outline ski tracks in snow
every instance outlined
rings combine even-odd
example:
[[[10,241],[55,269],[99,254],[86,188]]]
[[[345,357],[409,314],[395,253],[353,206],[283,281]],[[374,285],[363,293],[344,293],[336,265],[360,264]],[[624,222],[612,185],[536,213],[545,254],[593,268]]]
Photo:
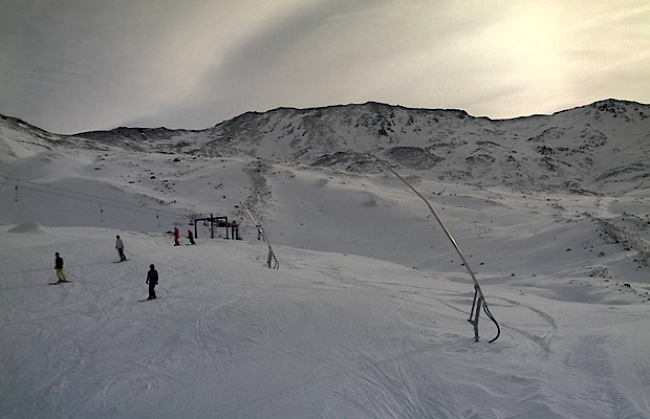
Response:
[[[606,329],[607,316],[602,317],[604,328],[593,330],[592,318],[599,306],[578,304],[574,315],[569,318],[558,319],[547,311],[536,308],[533,304],[507,298],[499,297],[493,303],[494,310],[499,312],[503,321],[502,328],[507,340],[520,348],[518,352],[525,362],[546,365],[542,370],[517,373],[516,377],[523,383],[521,396],[529,407],[536,404],[540,407],[533,412],[527,411],[526,415],[543,413],[541,417],[562,418],[580,414],[584,417],[603,417],[617,419],[650,419],[647,393],[650,388],[650,369],[644,357],[637,358],[631,353],[629,359],[614,357],[619,351],[613,334]],[[624,318],[611,320],[612,324],[626,322]],[[575,406],[590,406],[580,412],[576,412]],[[537,322],[525,314],[522,309],[536,316]],[[617,384],[622,382],[629,383],[624,386]],[[509,305],[498,304],[501,300]]]
[[[577,342],[565,356],[563,365],[568,370],[579,377],[584,388],[582,393],[573,395],[577,402],[597,406],[600,412],[607,412],[608,417],[624,419],[650,419],[648,389],[650,389],[650,368],[640,369],[631,359],[618,359],[619,367],[615,369],[612,354],[616,345],[613,336],[599,333],[595,334],[589,333],[579,337]],[[625,374],[627,383],[625,387],[615,383],[622,381],[617,375]]]
[[[118,264],[103,268],[74,268],[77,279],[69,286],[44,288],[47,296],[16,289],[25,295],[13,297],[11,309],[3,309],[3,335],[10,344],[0,348],[0,372],[11,379],[0,399],[10,418],[89,417],[167,418],[260,417],[311,417],[485,419],[520,417],[562,419],[581,416],[583,406],[594,406],[588,417],[627,419],[647,418],[647,396],[641,395],[650,385],[650,369],[640,356],[627,362],[615,359],[615,336],[583,329],[552,311],[556,304],[529,295],[519,298],[505,287],[491,286],[486,289],[492,311],[503,326],[503,336],[492,345],[485,342],[494,328],[485,315],[481,316],[481,343],[473,343],[472,327],[467,322],[472,300],[471,286],[383,262],[296,252],[277,272],[233,257],[224,246],[167,249],[149,254],[161,274],[161,284],[167,290],[160,300],[139,304],[136,296],[146,291],[145,276],[149,262]],[[590,304],[571,309],[584,316],[598,313]],[[207,258],[226,261],[211,266]]]
[[[535,352],[543,358],[547,358],[551,352],[551,344],[553,336],[557,329],[557,325],[553,316],[539,309],[529,305],[524,304],[515,300],[500,297],[495,301],[504,301],[510,305],[510,309],[514,308],[518,311],[524,309],[535,315],[541,322],[528,321],[522,324],[522,320],[524,316],[519,317],[520,322],[506,322],[501,326],[505,333],[510,333],[514,341],[521,342],[516,335],[523,337],[532,344],[532,348],[536,348]],[[528,356],[532,353],[523,352],[524,356]],[[506,308],[501,305],[500,307]]]

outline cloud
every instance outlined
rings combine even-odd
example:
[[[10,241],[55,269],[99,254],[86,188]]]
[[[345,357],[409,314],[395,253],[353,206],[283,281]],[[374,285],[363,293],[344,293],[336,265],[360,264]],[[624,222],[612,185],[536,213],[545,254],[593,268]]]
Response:
[[[444,18],[454,12],[451,2],[440,2],[439,10],[433,10],[419,2],[371,1],[325,1],[291,10],[289,14],[268,20],[248,37],[239,42],[213,66],[208,69],[189,102],[165,113],[184,120],[205,121],[216,109],[223,115],[233,116],[249,110],[262,110],[283,106],[307,107],[376,100],[392,87],[402,84],[405,73],[426,71],[426,67],[437,66],[435,60],[418,59],[430,54],[435,45],[451,44],[451,40],[457,32],[472,33],[479,24],[464,28]],[[479,18],[470,14],[457,17],[462,24]],[[213,117],[211,124],[222,121]]]
[[[20,117],[55,133],[110,128],[121,125],[203,129],[249,110],[263,111],[277,107],[308,107],[377,101],[414,107],[462,108],[475,115],[485,115],[495,118],[556,111],[565,105],[576,106],[610,96],[650,102],[649,58],[650,44],[650,5],[641,0],[544,1],[371,0],[288,0],[260,1],[170,0],[3,0],[0,25],[0,112]]]
[[[265,110],[271,107],[288,106],[301,106],[313,100],[321,101],[321,89],[337,89],[336,84],[347,85],[346,75],[341,73],[348,66],[354,66],[353,60],[360,57],[345,57],[350,61],[344,62],[333,60],[326,62],[332,51],[341,48],[344,52],[349,46],[340,39],[340,35],[334,39],[326,28],[331,18],[340,19],[343,13],[347,16],[367,16],[371,14],[365,7],[370,4],[376,9],[386,2],[365,0],[352,3],[343,1],[321,1],[288,10],[286,15],[278,15],[272,19],[267,19],[238,42],[233,42],[231,48],[212,66],[207,68],[187,102],[169,113],[182,112],[181,120],[206,121],[216,108],[223,114],[234,116],[248,110]],[[214,124],[222,120],[213,119],[210,123]]]
[[[163,0],[68,1],[60,0],[53,1],[35,0],[26,3],[12,2],[6,8],[9,12],[0,23],[2,38],[9,41],[2,44],[0,90],[8,94],[0,95],[0,111],[9,113],[14,109],[19,116],[32,115],[49,129],[59,132],[73,132],[78,127],[108,128],[114,124],[139,115],[147,115],[162,104],[178,100],[193,88],[197,77],[212,55],[212,51],[196,39],[209,39],[211,22],[207,21],[212,3],[207,0],[190,0],[182,2]]]

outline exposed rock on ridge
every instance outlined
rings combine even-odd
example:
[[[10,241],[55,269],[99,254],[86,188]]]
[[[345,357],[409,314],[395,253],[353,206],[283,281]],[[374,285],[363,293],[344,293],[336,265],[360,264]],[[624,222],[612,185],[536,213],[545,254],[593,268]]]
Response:
[[[461,110],[444,110],[414,109],[371,102],[359,105],[345,105],[308,109],[281,108],[262,113],[248,112],[211,128],[199,131],[133,128],[120,128],[106,132],[90,132],[67,136],[46,133],[21,121],[5,117],[0,125],[0,135],[11,139],[14,131],[28,132],[42,147],[69,147],[125,150],[135,152],[181,153],[210,156],[245,155],[286,162],[327,167],[358,172],[377,172],[382,166],[373,163],[378,159],[385,159],[408,170],[425,171],[438,180],[464,182],[481,185],[502,185],[524,190],[560,189],[596,193],[606,193],[613,183],[625,183],[628,190],[648,186],[650,176],[650,105],[609,99],[550,115],[540,115],[504,120],[474,117]]]

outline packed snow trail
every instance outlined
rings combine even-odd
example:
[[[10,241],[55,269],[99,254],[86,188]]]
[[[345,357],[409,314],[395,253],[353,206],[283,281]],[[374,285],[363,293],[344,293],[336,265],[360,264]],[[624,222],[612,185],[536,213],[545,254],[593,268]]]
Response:
[[[196,246],[173,247],[170,238],[161,235],[120,232],[132,257],[128,263],[114,264],[113,230],[85,228],[50,228],[13,234],[0,228],[0,300],[0,411],[3,418],[282,418],[331,417],[377,418],[576,418],[649,418],[650,336],[641,332],[650,319],[646,305],[629,303],[612,306],[559,300],[537,295],[544,289],[489,285],[492,307],[507,326],[496,344],[474,343],[467,315],[472,297],[469,279],[447,279],[383,261],[331,253],[321,253],[282,247],[283,269],[270,271],[265,265],[266,245],[241,241],[203,240]],[[137,301],[147,296],[146,273],[153,262],[160,275],[159,299],[143,305]],[[54,276],[53,261],[57,250],[65,260],[65,268],[73,283],[53,288],[46,285]]]

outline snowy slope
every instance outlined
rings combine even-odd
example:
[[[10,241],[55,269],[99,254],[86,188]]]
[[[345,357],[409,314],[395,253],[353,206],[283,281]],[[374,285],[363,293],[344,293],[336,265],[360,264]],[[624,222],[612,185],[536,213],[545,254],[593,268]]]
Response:
[[[640,332],[649,322],[648,305],[633,293],[615,293],[597,284],[588,286],[548,276],[527,284],[484,285],[484,290],[503,327],[503,335],[495,344],[474,343],[467,319],[473,293],[469,283],[381,261],[340,254],[314,252],[279,246],[282,269],[269,271],[264,265],[265,245],[246,241],[203,241],[197,246],[172,247],[167,236],[89,228],[28,227],[14,233],[3,227],[0,254],[3,266],[0,314],[2,376],[0,406],[5,418],[95,417],[148,418],[204,418],[223,417],[488,418],[511,417],[542,418],[649,418],[649,334]],[[139,303],[146,294],[145,278],[149,263],[155,263],[161,275],[160,300]],[[45,286],[53,277],[53,252],[62,252],[72,284]],[[122,233],[131,261],[113,264],[117,256],[112,248],[114,233]],[[494,336],[494,328],[486,322],[481,329],[485,338]]]
[[[266,225],[273,242],[300,248],[358,254],[424,269],[458,270],[460,262],[423,204],[395,178],[384,174],[364,175],[292,165],[274,164],[251,158],[209,158],[155,154],[102,154],[94,156],[87,151],[64,152],[56,151],[18,160],[3,166],[0,173],[8,173],[24,182],[6,181],[0,189],[0,196],[5,203],[0,210],[0,219],[9,224],[36,221],[44,225],[108,227],[138,231],[167,232],[178,226],[183,231],[190,228],[191,217],[213,214],[243,221],[242,232],[246,238],[256,238],[256,232],[242,211],[240,200],[245,200]],[[650,232],[647,189],[614,198],[530,192],[525,193],[413,178],[413,182],[429,199],[459,240],[478,269],[498,275],[531,275],[551,272],[586,273],[616,270],[630,280],[647,282]],[[542,257],[554,260],[553,264],[531,264],[531,257]],[[482,256],[496,246],[502,251],[497,258]],[[203,239],[209,232],[202,224],[197,234]],[[216,235],[225,235],[225,230],[219,229]],[[546,244],[538,249],[540,240]]]
[[[308,110],[278,110],[263,114],[250,113],[205,131],[120,129],[118,138],[107,132],[64,137],[46,133],[10,117],[0,121],[0,248],[0,417],[195,418],[207,417],[504,418],[650,418],[650,190],[645,176],[648,147],[646,105],[613,100],[555,114],[499,122],[471,117],[461,111],[411,110],[376,104]],[[481,342],[475,344],[468,318],[474,292],[467,272],[424,204],[377,160],[390,161],[430,202],[457,239],[479,279],[493,314],[502,325],[502,337],[488,345],[496,330],[486,317],[481,317]],[[240,220],[243,241],[223,240],[225,229],[218,229],[214,241],[207,226],[198,224],[198,246],[172,247],[169,233],[176,225],[185,234],[193,217],[213,214]],[[240,199],[263,221],[281,264],[279,271],[265,268],[266,249],[243,210]],[[160,301],[138,303],[147,294],[144,282],[149,263],[155,263],[161,275]],[[61,252],[73,283],[52,287],[54,252]],[[125,239],[130,262],[118,264],[113,240],[118,233]],[[422,131],[449,130],[428,152]],[[298,130],[281,136],[285,127],[308,124],[309,142]],[[372,132],[383,123],[387,135]]]

